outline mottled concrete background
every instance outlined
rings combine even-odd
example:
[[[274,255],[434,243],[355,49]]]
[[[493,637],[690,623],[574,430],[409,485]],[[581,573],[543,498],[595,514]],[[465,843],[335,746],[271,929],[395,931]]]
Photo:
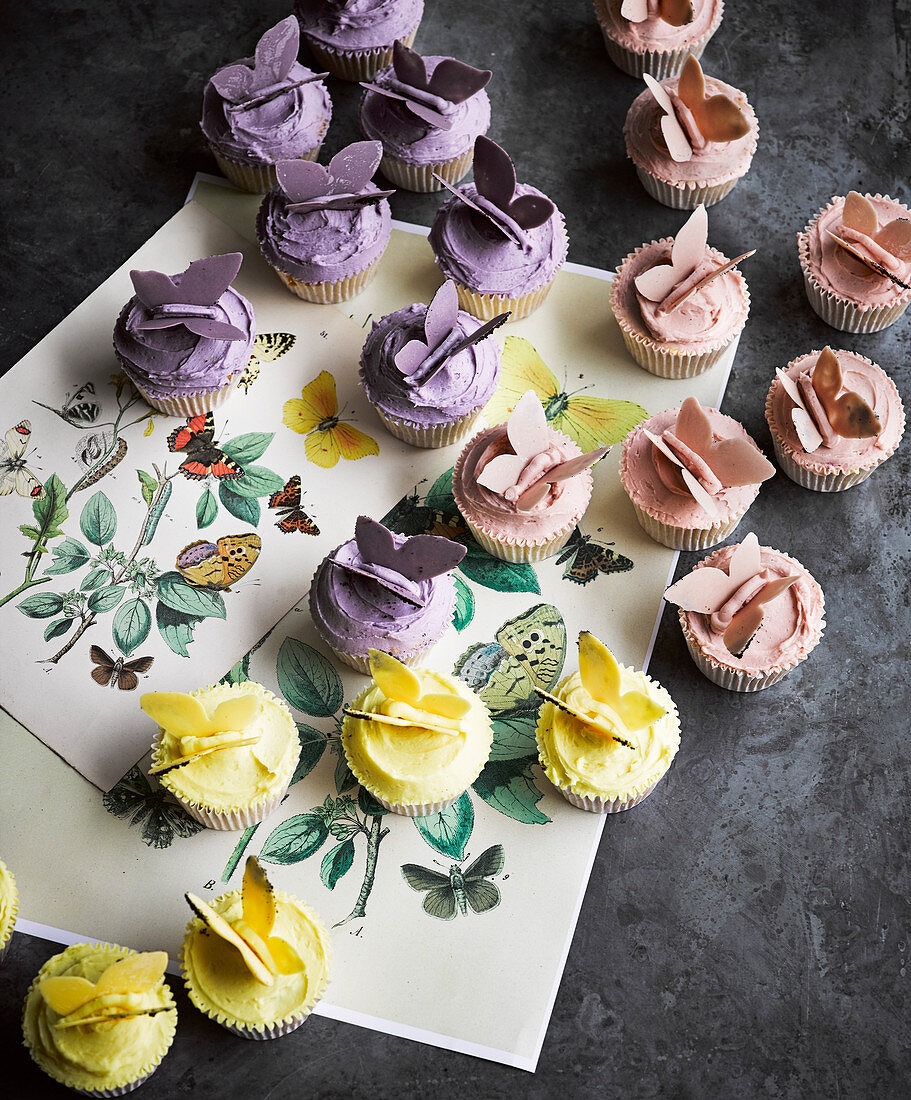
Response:
[[[673,615],[665,615],[651,670],[678,700],[684,743],[670,774],[646,805],[608,821],[536,1076],[316,1018],[279,1043],[241,1043],[193,1011],[181,994],[179,1037],[142,1097],[393,1097],[404,1100],[444,1097],[896,1097],[909,1095],[909,945],[908,588],[910,440],[863,486],[832,497],[804,491],[780,475],[764,487],[743,528],[805,562],[826,589],[828,629],[813,658],[776,688],[754,697],[725,694],[694,671]],[[262,31],[288,13],[286,1],[34,1],[7,5],[3,18],[2,202],[4,262],[0,271],[0,368],[17,360],[178,209],[195,170],[214,171],[196,128],[201,90],[212,70],[246,52]],[[754,303],[724,406],[768,449],[763,400],[775,366],[828,341],[860,351],[884,366],[911,400],[911,317],[879,336],[841,337],[818,320],[803,298],[794,234],[825,200],[852,187],[909,199],[909,8],[907,2],[858,4],[843,0],[728,0],[724,23],[703,58],[708,71],[747,91],[761,121],[760,148],[748,177],[711,214],[711,242],[730,255],[760,246],[746,270]],[[646,196],[624,154],[621,123],[640,86],[608,63],[588,0],[429,0],[416,46],[494,68],[492,137],[511,151],[522,177],[542,187],[566,214],[573,261],[610,268],[641,241],[674,232],[681,219]],[[1,1078],[16,1081],[14,1096],[60,1096],[17,1048],[20,997],[53,945],[17,935],[0,979]],[[357,90],[334,80],[329,153],[353,139]],[[398,193],[392,201],[396,216],[428,225],[440,199]]]

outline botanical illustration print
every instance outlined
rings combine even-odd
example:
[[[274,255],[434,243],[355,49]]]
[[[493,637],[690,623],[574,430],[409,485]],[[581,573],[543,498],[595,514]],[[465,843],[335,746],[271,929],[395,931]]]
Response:
[[[111,790],[102,796],[103,804],[106,810],[118,817],[129,820],[130,826],[140,828],[142,841],[152,848],[161,849],[169,847],[177,836],[188,838],[203,830],[204,826],[189,815],[157,782],[154,789],[139,766],[135,765]]]
[[[0,441],[0,496],[9,496],[14,490],[19,496],[35,498],[43,495],[43,489],[39,480],[33,472],[25,467],[26,454],[31,434],[30,421],[22,420],[6,432],[4,439]]]
[[[255,337],[251,354],[248,363],[243,372],[238,386],[247,393],[260,374],[260,368],[262,364],[272,362],[283,356],[295,346],[296,338],[293,334],[281,332],[260,333]]]
[[[486,879],[502,872],[505,860],[503,846],[496,844],[487,849],[464,870],[459,863],[452,863],[447,874],[414,864],[404,864],[401,869],[404,879],[413,890],[427,892],[422,905],[425,912],[439,919],[448,920],[454,918],[457,913],[466,914],[469,907],[474,913],[481,914],[494,908],[500,904],[500,893],[498,887]]]
[[[344,419],[339,410],[335,380],[330,372],[324,371],[302,388],[301,398],[291,398],[283,404],[283,422],[285,426],[305,436],[305,455],[310,462],[327,469],[334,467],[341,457],[353,461],[372,455],[379,455],[379,447],[376,441]]]

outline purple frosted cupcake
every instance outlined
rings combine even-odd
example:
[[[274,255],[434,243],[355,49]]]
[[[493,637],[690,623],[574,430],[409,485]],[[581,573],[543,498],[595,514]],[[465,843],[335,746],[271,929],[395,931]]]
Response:
[[[251,303],[229,285],[241,268],[242,253],[231,253],[193,261],[184,272],[170,277],[155,271],[130,271],[135,293],[123,308],[114,326],[114,350],[125,373],[149,405],[172,416],[194,416],[223,404],[234,391],[247,364],[255,336],[255,322]]]
[[[318,74],[298,63],[299,29],[295,16],[289,16],[264,34],[257,44],[254,58],[244,58],[218,71],[206,85],[200,125],[221,171],[235,185],[251,192],[265,192],[276,185],[275,165],[278,161],[295,159],[316,160],[331,119],[332,110],[329,95],[322,81],[324,74]]]
[[[305,300],[324,304],[341,302],[359,293],[372,279],[391,235],[391,214],[387,196],[394,192],[378,190],[371,180],[383,152],[379,142],[359,142],[345,148],[330,161],[328,169],[309,161],[287,161],[277,164],[278,185],[265,195],[257,217],[256,228],[262,254],[292,293]]]
[[[365,84],[366,92],[360,107],[360,125],[365,137],[382,141],[384,152],[381,171],[398,186],[417,192],[438,191],[443,185],[436,176],[455,186],[470,170],[476,136],[487,133],[490,121],[490,101],[484,89],[492,74],[489,70],[479,70],[449,57],[433,56],[423,57],[396,41],[392,66],[380,70],[373,84]]]
[[[398,40],[408,46],[412,44],[423,13],[423,0],[295,0],[295,12],[305,39],[318,63],[339,78],[351,81],[370,79],[392,60],[393,43]]]
[[[356,522],[355,538],[343,544],[325,558],[316,570],[309,592],[310,611],[316,629],[340,660],[361,672],[369,674],[369,650],[374,649],[389,653],[405,664],[416,665],[450,624],[455,600],[455,589],[451,572],[466,553],[466,547],[440,536],[420,535],[407,538],[394,534],[376,521],[361,515]]]
[[[506,316],[484,325],[469,314],[459,309],[455,284],[448,280],[437,292],[429,306],[417,302],[375,321],[361,353],[360,376],[365,392],[390,433],[418,447],[443,447],[465,438],[495,390],[500,373],[500,348],[496,342],[485,338]]]
[[[474,145],[474,183],[453,192],[453,196],[439,208],[429,236],[440,272],[456,282],[461,308],[486,321],[508,310],[515,321],[527,316],[543,302],[559,269],[565,263],[568,245],[563,216],[543,193],[530,185],[517,184],[513,163],[503,148],[481,135]]]

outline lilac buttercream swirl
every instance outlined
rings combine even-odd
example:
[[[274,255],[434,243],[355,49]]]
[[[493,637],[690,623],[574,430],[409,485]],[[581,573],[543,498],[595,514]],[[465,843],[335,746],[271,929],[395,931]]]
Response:
[[[362,271],[383,254],[391,234],[391,213],[388,201],[384,199],[348,209],[322,209],[303,212],[289,211],[291,201],[279,186],[265,195],[257,216],[256,228],[262,254],[269,264],[296,279],[307,283],[335,281]],[[375,189],[371,182],[359,193],[365,193]]]
[[[309,596],[310,613],[319,632],[333,649],[364,656],[371,647],[388,651],[391,642],[400,653],[423,648],[438,639],[450,621],[455,600],[455,589],[452,575],[448,573],[420,582],[422,605],[418,606],[393,592],[374,579],[341,567],[332,560],[344,548],[349,555],[358,555],[355,539],[337,548],[320,563],[312,580]],[[397,547],[406,541],[404,536],[393,536]]]
[[[256,331],[253,309],[250,301],[229,286],[214,306],[214,319],[231,324],[246,333],[246,339],[230,341],[197,336],[182,325],[167,328],[139,330],[136,326],[153,318],[156,311],[148,309],[135,295],[125,304],[116,322],[113,335],[115,351],[126,373],[144,391],[154,397],[186,396],[220,389],[234,373],[247,365]],[[181,275],[173,275],[172,280],[179,288]]]
[[[242,104],[232,104],[221,95],[210,79],[205,88],[200,126],[204,135],[218,152],[229,159],[257,164],[272,164],[280,160],[300,158],[322,142],[332,116],[331,100],[324,84],[319,81],[297,83],[313,76],[313,71],[295,61],[283,83],[287,87],[263,102],[249,107]],[[253,65],[253,58],[243,58],[233,64]]]
[[[404,39],[416,29],[423,15],[423,0],[295,0],[295,10],[302,33],[329,47],[344,50],[356,50],[391,45],[395,39]]]
[[[375,321],[363,347],[360,363],[360,378],[369,400],[388,416],[425,426],[450,423],[485,405],[496,389],[500,368],[500,348],[495,341],[488,338],[450,357],[439,371],[421,385],[412,388],[395,363],[395,356],[410,340],[425,340],[424,324],[427,308],[423,303],[415,303]],[[482,323],[468,313],[460,310],[454,331],[459,339],[476,331]]]
[[[481,215],[453,196],[439,208],[428,237],[443,274],[480,293],[519,297],[546,284],[566,260],[567,244],[562,215],[556,208],[549,219],[536,228],[523,230],[524,246],[513,242]],[[530,185],[516,184],[515,197],[531,194],[546,198],[540,191]],[[461,189],[469,199],[478,202],[477,189],[472,183]]]
[[[361,103],[359,117],[361,130],[367,138],[381,140],[386,154],[408,163],[423,165],[444,162],[462,154],[472,147],[476,136],[487,133],[490,123],[490,100],[484,88],[457,105],[403,85],[396,80],[393,66],[388,66],[378,72],[372,83],[412,96],[416,102],[428,103],[433,100],[433,107],[445,115],[452,126],[447,131],[417,117],[404,102],[375,92],[366,91]],[[424,60],[429,79],[439,62],[447,59],[442,56],[425,56]]]

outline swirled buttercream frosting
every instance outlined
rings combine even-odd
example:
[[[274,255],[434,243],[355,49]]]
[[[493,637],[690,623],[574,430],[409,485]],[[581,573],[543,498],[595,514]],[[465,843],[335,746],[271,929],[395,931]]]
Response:
[[[359,50],[382,46],[391,46],[395,39],[405,39],[418,25],[423,14],[423,0],[295,0],[295,11],[304,34],[325,46],[339,50]]]

